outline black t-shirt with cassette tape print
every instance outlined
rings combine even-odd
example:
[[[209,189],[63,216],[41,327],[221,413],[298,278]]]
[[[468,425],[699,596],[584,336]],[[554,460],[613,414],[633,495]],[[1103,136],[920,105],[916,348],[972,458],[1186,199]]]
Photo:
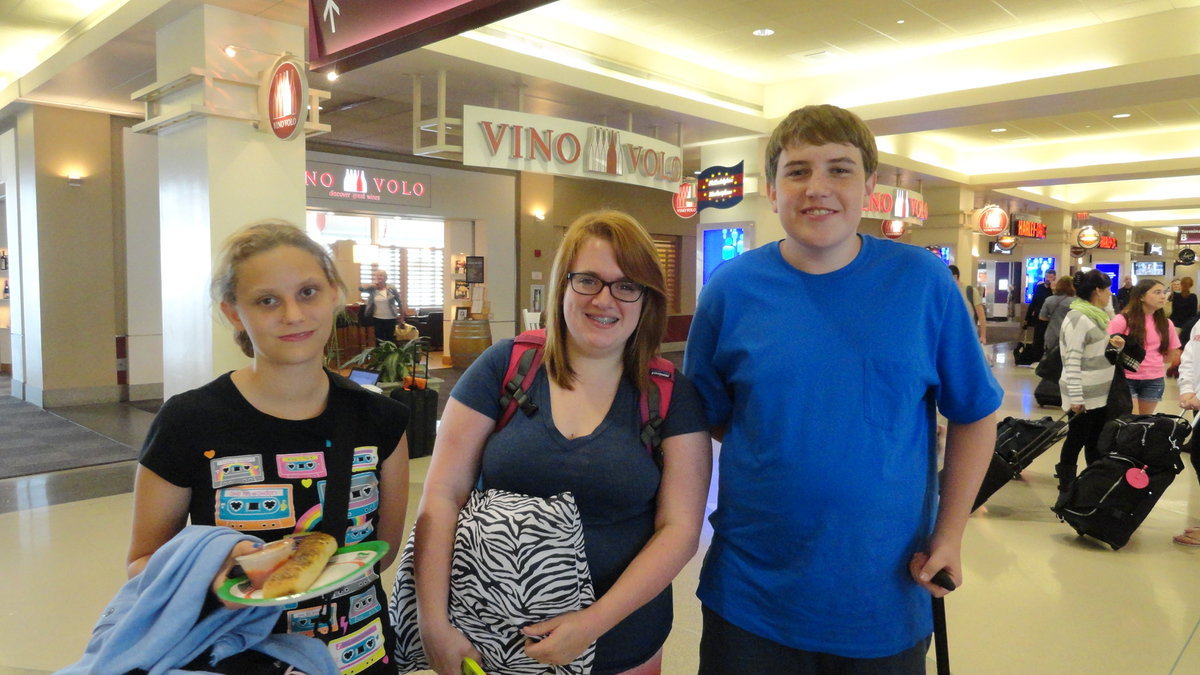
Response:
[[[408,422],[408,409],[398,402],[368,391],[331,372],[329,402],[323,414],[308,420],[283,420],[258,411],[240,394],[228,373],[199,388],[167,399],[151,426],[139,462],[172,484],[191,489],[189,513],[192,524],[227,526],[272,541],[294,532],[319,530],[329,462],[336,420],[354,424],[351,488],[344,545],[375,540],[379,501],[379,467],[394,451]],[[343,675],[393,673],[390,656],[392,631],[388,621],[385,595],[377,573],[325,597],[286,607],[275,632],[305,633],[326,642]]]

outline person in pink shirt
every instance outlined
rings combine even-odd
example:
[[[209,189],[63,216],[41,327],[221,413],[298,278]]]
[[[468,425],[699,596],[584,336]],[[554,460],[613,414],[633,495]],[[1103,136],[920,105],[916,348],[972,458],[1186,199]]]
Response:
[[[1124,334],[1145,348],[1146,355],[1137,371],[1125,374],[1132,398],[1137,400],[1137,414],[1153,414],[1163,395],[1165,384],[1165,364],[1174,362],[1179,353],[1181,344],[1176,329],[1163,311],[1168,298],[1168,289],[1160,281],[1143,279],[1135,286],[1125,307],[1108,325],[1108,334]]]

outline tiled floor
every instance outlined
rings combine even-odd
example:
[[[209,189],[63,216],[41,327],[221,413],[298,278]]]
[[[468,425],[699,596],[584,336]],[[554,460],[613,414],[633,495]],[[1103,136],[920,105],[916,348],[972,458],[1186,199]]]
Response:
[[[1024,479],[1003,488],[969,524],[965,542],[966,584],[947,601],[953,671],[964,674],[1167,674],[1200,673],[1200,551],[1174,545],[1170,538],[1188,524],[1200,524],[1200,487],[1189,465],[1126,547],[1117,552],[1078,537],[1047,510],[1055,493],[1052,469],[1057,454],[1054,449],[1027,469]],[[0,482],[0,494],[12,495],[13,507],[0,514],[0,540],[10,548],[0,560],[0,674],[44,673],[63,666],[79,657],[96,616],[124,580],[123,566],[129,523],[128,464]],[[694,674],[700,621],[694,593],[701,553],[689,564],[676,583],[677,624],[668,643],[664,673]],[[1033,407],[1033,371],[1000,362],[995,370],[1007,392],[1001,414],[1027,417],[1055,413]],[[415,507],[429,459],[413,460],[410,510]],[[1174,404],[1164,403],[1160,412],[1176,412]],[[1171,381],[1167,401],[1176,395]]]

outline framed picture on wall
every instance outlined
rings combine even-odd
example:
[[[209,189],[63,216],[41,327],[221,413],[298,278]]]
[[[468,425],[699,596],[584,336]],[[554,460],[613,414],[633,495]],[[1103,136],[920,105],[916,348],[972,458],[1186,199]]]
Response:
[[[465,279],[467,283],[484,283],[484,256],[466,256]]]
[[[470,299],[470,286],[466,281],[460,280],[455,280],[454,284],[453,299],[456,300],[465,300]]]
[[[456,275],[460,274],[464,274],[466,267],[466,256],[461,254],[457,254],[451,257],[452,265],[452,273]]]
[[[467,320],[469,317],[469,312],[470,308],[467,306],[460,306],[455,308],[455,320]]]

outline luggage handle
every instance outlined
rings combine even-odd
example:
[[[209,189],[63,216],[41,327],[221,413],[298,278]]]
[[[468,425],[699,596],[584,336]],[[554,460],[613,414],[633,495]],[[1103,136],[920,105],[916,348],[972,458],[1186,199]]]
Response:
[[[1050,441],[1051,445],[1057,442],[1069,432],[1069,423],[1075,413],[1068,410],[1064,414],[1054,421],[1052,426],[1043,431],[1026,445],[1013,453],[1014,460],[1008,463],[1014,470],[1025,457],[1046,441]],[[1060,427],[1059,423],[1064,421],[1068,423]]]

